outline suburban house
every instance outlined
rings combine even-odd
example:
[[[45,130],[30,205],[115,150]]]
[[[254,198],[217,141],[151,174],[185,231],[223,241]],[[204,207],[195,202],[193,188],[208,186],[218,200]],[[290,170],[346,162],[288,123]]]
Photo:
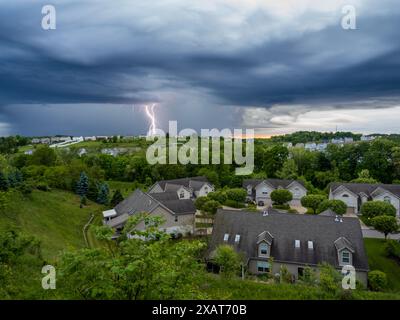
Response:
[[[392,204],[396,208],[397,216],[399,216],[400,204],[400,185],[390,184],[375,184],[353,183],[331,183],[330,186],[329,199],[334,199],[341,200],[347,204],[347,213],[359,214],[362,204],[367,201],[384,201]]]
[[[210,183],[206,177],[202,176],[194,177],[169,180],[162,180],[157,182],[149,189],[149,193],[152,194],[166,192],[176,192],[179,196],[180,199],[192,199],[203,196],[207,196],[207,194],[214,191],[214,186]]]
[[[191,199],[182,199],[177,192],[150,193],[146,193],[137,188],[130,196],[122,201],[115,208],[103,212],[104,224],[116,229],[116,237],[119,235],[129,217],[137,213],[145,212],[150,215],[163,217],[166,221],[161,227],[165,232],[173,234],[180,233],[184,235],[193,233],[194,224],[196,209],[194,203]],[[142,230],[146,227],[143,222],[137,226],[137,229]]]
[[[261,213],[218,209],[214,221],[214,227],[207,254],[208,269],[214,269],[213,258],[217,247],[224,244],[232,246],[237,252],[243,255],[249,274],[262,274],[270,271],[274,275],[280,272],[281,266],[285,265],[295,281],[304,273],[304,268],[308,266],[318,272],[318,265],[325,262],[340,270],[346,265],[352,265],[356,271],[356,278],[365,285],[367,284],[368,263],[360,224],[357,218],[332,216],[308,215],[301,215],[282,213],[269,209]]]
[[[245,179],[243,182],[243,188],[245,188],[247,192],[247,199],[253,201],[260,205],[271,206],[271,200],[270,195],[272,191],[279,189],[287,189],[292,193],[293,197],[292,201],[289,204],[293,206],[301,206],[300,199],[307,194],[307,190],[304,185],[302,181],[293,180],[273,179]]]

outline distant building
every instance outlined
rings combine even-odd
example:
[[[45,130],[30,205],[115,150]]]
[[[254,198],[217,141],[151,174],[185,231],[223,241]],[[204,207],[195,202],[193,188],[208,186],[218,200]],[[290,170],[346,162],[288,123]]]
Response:
[[[84,137],[84,141],[96,141],[96,136],[86,136],[88,137]]]
[[[80,157],[84,155],[85,154],[87,154],[87,150],[85,148],[81,148],[78,152],[78,154]]]
[[[326,150],[328,145],[327,143],[319,143],[318,145],[317,143],[316,150],[322,152]]]
[[[342,138],[333,138],[331,141],[332,144],[344,144],[344,139]]]
[[[26,155],[32,155],[33,154],[33,150],[31,149],[26,151],[23,153]]]
[[[365,142],[371,141],[375,139],[375,136],[370,136],[364,135],[362,136],[361,137],[361,141],[367,141]]]
[[[352,137],[345,137],[344,139],[344,143],[347,143],[345,144],[349,143],[353,143],[354,141]]]
[[[312,142],[307,142],[304,147],[307,150],[311,151],[315,151],[317,147],[316,143]]]

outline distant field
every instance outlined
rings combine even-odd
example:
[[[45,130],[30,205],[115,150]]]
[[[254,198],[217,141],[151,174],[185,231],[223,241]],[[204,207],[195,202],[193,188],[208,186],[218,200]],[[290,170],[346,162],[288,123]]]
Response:
[[[82,248],[86,246],[84,240],[82,229],[87,222],[92,213],[99,215],[102,207],[90,201],[87,207],[80,209],[79,206],[80,201],[77,195],[67,192],[56,190],[50,192],[38,191],[35,190],[29,198],[24,198],[17,194],[11,201],[10,208],[6,214],[0,214],[0,230],[5,230],[14,227],[41,240],[43,257],[46,259],[51,259],[57,256],[60,251],[70,248]]]
[[[368,257],[368,261],[370,270],[379,270],[385,272],[388,278],[389,286],[390,289],[395,291],[400,292],[400,265],[395,261],[391,259],[387,258],[384,252],[384,239],[376,239],[368,238],[364,240],[367,253]]]

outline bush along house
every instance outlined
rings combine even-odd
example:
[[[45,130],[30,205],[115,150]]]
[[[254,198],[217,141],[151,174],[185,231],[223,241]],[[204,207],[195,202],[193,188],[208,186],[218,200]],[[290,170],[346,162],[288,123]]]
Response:
[[[207,253],[208,266],[213,268],[213,257],[217,247],[224,244],[232,246],[237,252],[244,256],[248,272],[254,274],[271,273],[275,275],[280,272],[281,266],[285,266],[292,276],[293,281],[297,280],[303,274],[305,267],[310,267],[318,273],[318,268],[321,263],[328,263],[340,271],[344,265],[351,265],[355,268],[357,280],[367,286],[368,263],[364,245],[360,224],[357,218],[344,218],[336,216],[298,215],[282,213],[269,209],[261,213],[227,210],[219,209],[215,217],[213,231]]]

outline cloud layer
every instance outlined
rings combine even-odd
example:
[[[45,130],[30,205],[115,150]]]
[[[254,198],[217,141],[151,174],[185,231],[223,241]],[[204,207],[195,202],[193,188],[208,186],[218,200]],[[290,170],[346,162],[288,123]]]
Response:
[[[41,27],[41,8],[47,2],[21,0],[17,2],[0,3],[0,93],[1,133],[40,134],[45,128],[28,121],[33,113],[39,120],[48,117],[48,131],[55,120],[65,118],[65,122],[57,120],[59,130],[64,131],[74,128],[77,133],[125,130],[127,115],[116,110],[131,110],[131,106],[154,102],[159,104],[164,127],[167,119],[180,119],[185,127],[195,123],[194,128],[209,127],[215,115],[222,115],[214,126],[255,126],[285,129],[295,127],[297,117],[311,111],[322,110],[362,108],[364,115],[379,107],[392,108],[397,105],[400,94],[400,41],[397,33],[400,28],[400,9],[395,0],[374,1],[370,0],[339,1],[335,0],[316,1],[196,0],[190,2],[181,0],[129,1],[53,1],[57,11],[57,30],[44,31]],[[353,4],[357,11],[357,30],[345,30],[341,28],[342,6]],[[143,133],[145,119],[139,113],[130,129],[132,134]],[[81,116],[83,123],[72,125],[66,114],[73,114]],[[102,124],[88,121],[92,116],[110,120]],[[354,123],[354,119],[337,117],[337,122]],[[250,117],[256,117],[258,121],[249,122]]]

